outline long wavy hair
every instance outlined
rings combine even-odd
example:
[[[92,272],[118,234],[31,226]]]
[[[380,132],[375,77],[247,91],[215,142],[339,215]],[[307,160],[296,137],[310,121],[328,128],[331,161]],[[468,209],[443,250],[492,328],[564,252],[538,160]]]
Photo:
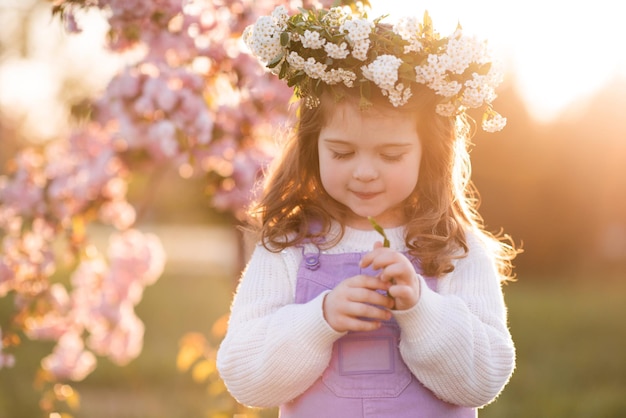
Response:
[[[426,88],[414,93],[409,103],[399,108],[393,108],[382,95],[372,97],[373,107],[364,111],[369,112],[401,112],[413,119],[423,148],[418,181],[413,193],[405,200],[406,242],[410,255],[418,259],[424,274],[431,277],[439,277],[454,270],[453,260],[463,257],[468,253],[466,231],[473,230],[492,250],[503,280],[512,278],[512,261],[517,252],[508,236],[497,236],[485,231],[482,219],[477,210],[478,194],[470,179],[471,169],[469,155],[471,124],[469,118],[452,119],[438,115],[435,111],[436,99],[431,91]],[[283,149],[282,156],[276,160],[266,179],[260,198],[249,210],[251,224],[257,233],[257,237],[268,250],[276,252],[301,243],[305,240],[323,236],[330,247],[340,240],[344,230],[342,225],[338,236],[328,237],[332,221],[340,221],[348,209],[329,196],[322,185],[319,165],[318,140],[321,129],[331,118],[338,100],[347,100],[357,107],[361,98],[358,91],[344,89],[338,92],[324,92],[320,105],[312,109],[300,103],[295,126]],[[311,227],[312,222],[321,223],[321,229]]]

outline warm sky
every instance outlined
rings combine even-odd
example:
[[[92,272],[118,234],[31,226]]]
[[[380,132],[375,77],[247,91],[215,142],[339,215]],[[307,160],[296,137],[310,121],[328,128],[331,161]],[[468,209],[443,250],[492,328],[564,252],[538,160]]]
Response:
[[[467,34],[474,34],[487,39],[499,56],[509,63],[516,75],[516,83],[522,95],[530,106],[531,115],[543,120],[549,120],[574,101],[579,100],[592,93],[617,74],[626,75],[626,34],[623,30],[624,26],[623,2],[612,0],[526,0],[522,1],[492,0],[371,0],[374,10],[373,17],[388,13],[390,22],[397,13],[422,16],[424,8],[428,10],[437,31],[443,35],[451,33],[459,21]]]

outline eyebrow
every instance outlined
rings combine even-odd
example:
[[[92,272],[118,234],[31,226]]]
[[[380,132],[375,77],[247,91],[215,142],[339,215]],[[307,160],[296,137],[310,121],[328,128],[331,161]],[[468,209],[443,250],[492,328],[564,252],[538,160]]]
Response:
[[[377,148],[408,148],[414,145],[412,142],[394,142],[392,143],[385,143],[378,146]],[[330,138],[326,138],[322,140],[327,143],[338,145],[351,145],[355,144],[353,142],[337,139]]]

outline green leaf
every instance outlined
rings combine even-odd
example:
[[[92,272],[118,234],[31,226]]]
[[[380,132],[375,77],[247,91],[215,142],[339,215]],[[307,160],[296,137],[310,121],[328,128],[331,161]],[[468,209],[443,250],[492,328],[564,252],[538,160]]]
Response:
[[[374,228],[383,238],[383,246],[388,248],[389,246],[390,248],[390,243],[383,228],[375,221],[373,217],[368,217],[369,222],[371,223]]]
[[[412,79],[414,80],[416,75],[415,71],[414,66],[409,64],[405,62],[403,62],[400,66],[398,70],[399,76],[406,79]]]
[[[267,64],[267,68],[273,68],[277,66],[280,63],[284,56],[284,53],[281,53],[275,57]]]
[[[280,69],[279,75],[279,79],[283,79],[285,76],[287,72],[289,66],[287,62],[288,61],[283,61],[283,62]]]
[[[290,43],[290,36],[288,32],[282,32],[280,35],[280,43],[282,47],[288,47]]]
[[[383,228],[375,221],[373,217],[369,216],[368,219],[374,228],[378,233],[382,235],[383,239],[383,247],[389,248],[390,247],[390,243]],[[392,299],[394,298],[387,292],[386,291],[386,296]],[[391,282],[391,283],[395,284],[395,281],[392,277]],[[395,299],[394,301],[394,309],[395,307]]]
[[[294,76],[289,78],[288,83],[287,83],[289,87],[292,87],[298,83],[306,77],[306,73],[305,73],[302,71],[298,71]]]

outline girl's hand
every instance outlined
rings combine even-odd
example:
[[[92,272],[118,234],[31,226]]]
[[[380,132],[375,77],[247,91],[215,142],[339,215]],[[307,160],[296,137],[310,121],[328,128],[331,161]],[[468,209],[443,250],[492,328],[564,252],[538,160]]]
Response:
[[[363,269],[370,266],[374,269],[382,269],[378,279],[388,286],[388,293],[395,301],[395,310],[404,310],[412,308],[418,302],[420,295],[420,282],[413,266],[409,259],[402,254],[389,248],[383,247],[382,243],[379,242],[374,245],[374,249],[363,257],[360,264]]]
[[[372,276],[358,275],[344,280],[326,295],[323,304],[324,317],[331,327],[339,332],[352,331],[367,331],[374,330],[380,327],[382,321],[391,319],[391,314],[389,310],[393,305],[393,301],[376,290],[388,290],[388,284]]]

